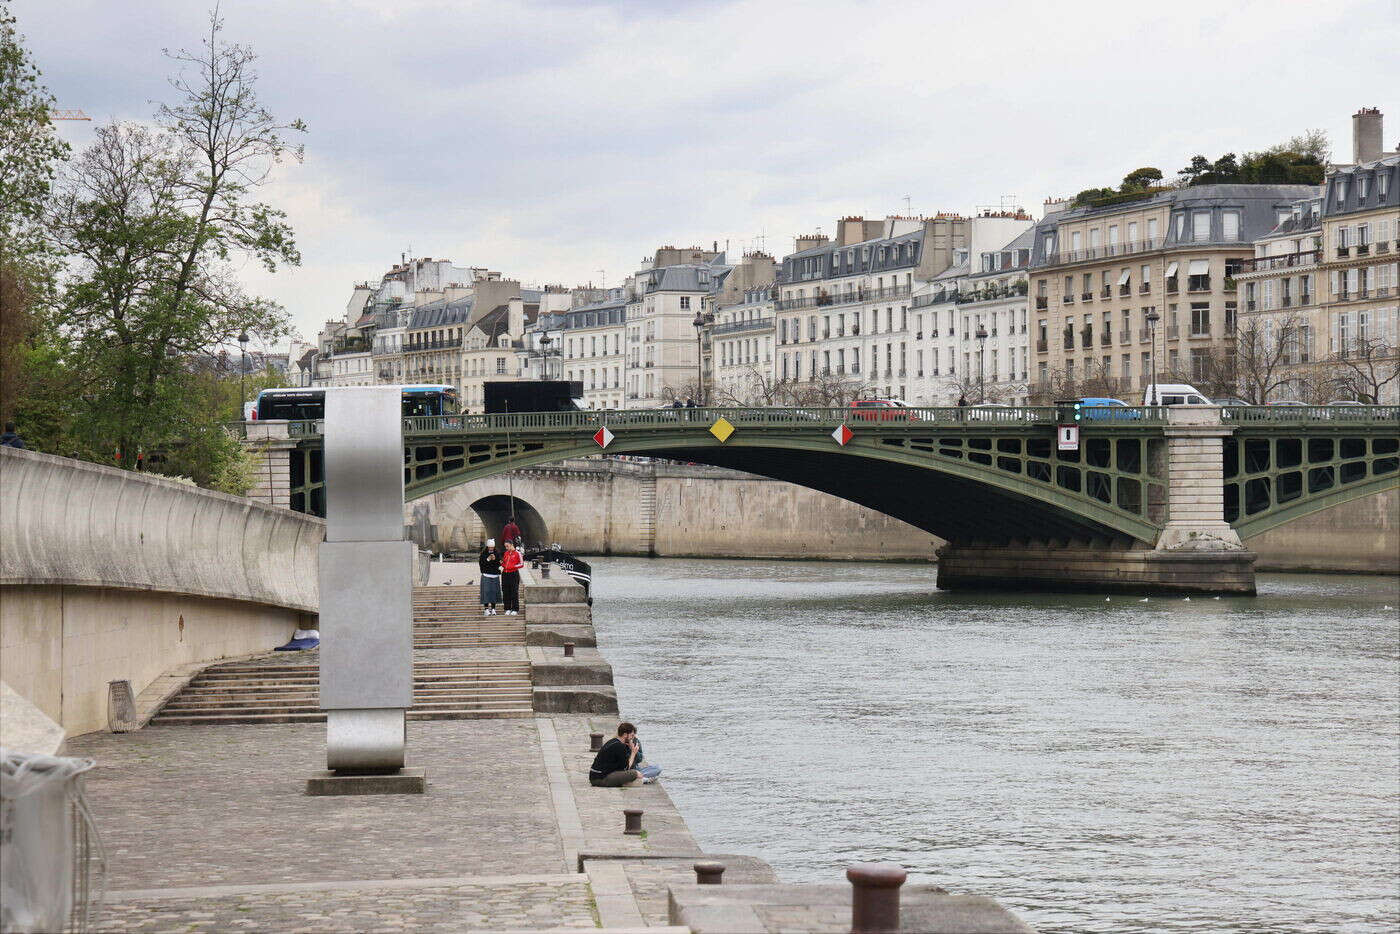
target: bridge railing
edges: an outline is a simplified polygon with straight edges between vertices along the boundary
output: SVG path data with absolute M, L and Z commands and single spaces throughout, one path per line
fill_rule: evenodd
M 575 431 L 605 427 L 615 430 L 692 428 L 705 432 L 722 417 L 735 427 L 835 429 L 841 423 L 853 428 L 865 426 L 1001 424 L 1018 426 L 1055 424 L 1074 421 L 1073 413 L 1062 406 L 973 406 L 965 407 L 887 407 L 854 409 L 850 407 L 706 407 L 611 410 L 419 417 L 405 419 L 405 434 L 430 434 L 448 432 Z M 1091 424 L 1160 425 L 1166 420 L 1161 407 L 1094 407 L 1081 409 L 1080 422 Z
M 592 431 L 605 426 L 614 431 L 686 428 L 706 431 L 721 418 L 737 427 L 834 429 L 840 423 L 857 430 L 862 426 L 928 425 L 932 426 L 989 425 L 1013 426 L 1071 424 L 1077 421 L 1084 426 L 1155 427 L 1167 424 L 1165 407 L 1137 406 L 1082 406 L 1076 419 L 1070 406 L 1013 406 L 989 405 L 961 407 L 887 407 L 854 409 L 850 407 L 700 407 L 482 414 L 410 417 L 404 419 L 405 434 L 488 433 L 511 431 Z M 1400 423 L 1400 406 L 1365 405 L 1289 406 L 1220 406 L 1220 420 L 1227 425 L 1308 425 L 1344 423 L 1361 427 Z M 288 435 L 293 438 L 319 437 L 323 431 L 321 420 L 288 421 Z
M 1220 408 L 1222 423 L 1229 424 L 1299 425 L 1326 423 L 1345 423 L 1350 425 L 1367 426 L 1400 423 L 1400 406 L 1385 405 L 1291 405 L 1225 406 Z

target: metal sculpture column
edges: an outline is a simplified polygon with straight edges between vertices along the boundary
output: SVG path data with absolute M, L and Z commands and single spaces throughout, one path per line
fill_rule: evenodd
M 324 446 L 326 540 L 320 547 L 320 705 L 327 713 L 327 771 L 308 779 L 308 795 L 422 793 L 426 784 L 423 769 L 405 769 L 406 710 L 413 702 L 412 615 L 413 543 L 404 540 L 401 390 L 397 387 L 333 388 L 325 391 Z

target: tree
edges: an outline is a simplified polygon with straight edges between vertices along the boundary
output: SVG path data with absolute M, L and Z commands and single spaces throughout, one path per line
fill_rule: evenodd
M 1163 177 L 1161 170 L 1154 167 L 1143 167 L 1134 170 L 1123 177 L 1120 188 L 1121 192 L 1143 191 L 1153 186 L 1153 184 L 1161 181 Z
M 1089 188 L 1078 193 L 1073 200 L 1073 206 L 1083 206 L 1101 198 L 1112 196 L 1116 192 L 1110 188 Z
M 38 429 L 36 408 L 26 405 L 26 394 L 51 374 L 38 368 L 47 352 L 48 318 L 43 312 L 53 284 L 54 264 L 42 222 L 51 194 L 56 171 L 68 155 L 69 146 L 57 137 L 50 116 L 53 99 L 39 81 L 40 73 L 24 47 L 7 6 L 0 6 L 0 415 L 4 420 L 19 419 L 32 442 L 49 431 Z
M 1337 393 L 1368 404 L 1379 404 L 1387 387 L 1400 381 L 1400 348 L 1382 338 L 1367 336 L 1351 339 L 1332 362 L 1332 386 Z
M 1201 184 L 1198 180 L 1210 170 L 1211 162 L 1202 155 L 1197 154 L 1187 166 L 1177 172 L 1182 181 L 1189 185 Z
M 252 50 L 222 40 L 222 23 L 214 13 L 202 51 L 166 53 L 180 67 L 171 82 L 178 99 L 157 109 L 157 129 L 127 123 L 104 127 L 65 178 L 48 219 L 58 243 L 71 258 L 60 302 L 76 371 L 83 374 L 80 434 L 91 439 L 94 453 L 115 449 L 120 465 L 134 468 L 140 452 L 166 449 L 212 418 L 192 401 L 189 360 L 228 345 L 242 330 L 268 341 L 290 333 L 287 313 L 272 302 L 246 295 L 236 281 L 232 261 L 252 258 L 270 271 L 301 261 L 283 212 L 254 198 L 275 164 L 291 153 L 286 135 L 305 130 L 299 120 L 281 124 L 258 100 Z
M 1248 319 L 1237 331 L 1235 347 L 1235 372 L 1239 397 L 1250 404 L 1261 405 L 1271 400 L 1279 389 L 1297 382 L 1298 375 L 1293 364 L 1304 338 L 1306 323 L 1300 316 L 1291 315 L 1279 320 L 1254 316 Z

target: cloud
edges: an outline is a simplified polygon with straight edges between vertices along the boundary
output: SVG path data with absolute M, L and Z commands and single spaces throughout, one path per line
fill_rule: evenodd
M 526 281 L 576 283 L 606 275 L 614 283 L 656 245 L 730 241 L 732 249 L 754 245 L 761 230 L 771 253 L 791 249 L 791 237 L 850 213 L 917 212 L 964 211 L 1014 195 L 1036 214 L 1043 198 L 1115 182 L 1132 167 L 1155 164 L 1170 176 L 1193 155 L 1260 148 L 1311 127 L 1328 127 L 1339 156 L 1350 150 L 1350 114 L 1359 106 L 1382 106 L 1397 131 L 1400 28 L 1391 0 L 1357 0 L 1326 5 L 1188 0 L 1168 6 L 1099 3 L 806 2 L 387 2 L 363 0 L 223 0 L 228 36 L 258 50 L 261 94 L 278 114 L 308 121 L 306 162 L 281 168 L 265 196 L 288 211 L 305 258 L 302 268 L 270 277 L 249 267 L 248 285 L 286 304 L 307 336 L 342 310 L 352 282 L 376 277 L 405 250 L 486 266 Z M 62 107 L 82 107 L 97 118 L 145 118 L 168 91 L 162 46 L 195 46 L 206 29 L 205 11 L 185 0 L 147 0 L 138 7 L 104 0 L 14 0 L 13 8 Z M 63 128 L 81 143 L 84 124 Z

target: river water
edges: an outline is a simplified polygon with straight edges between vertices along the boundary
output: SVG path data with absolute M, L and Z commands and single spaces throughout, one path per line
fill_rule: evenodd
M 707 851 L 760 854 L 789 882 L 840 882 L 845 865 L 861 859 L 898 862 L 918 881 L 995 898 L 1042 931 L 1397 931 L 1400 923 L 1400 581 L 1374 577 L 1261 575 L 1257 598 L 1151 598 L 938 592 L 930 566 L 871 563 L 600 559 L 595 561 L 595 622 L 626 713 L 638 721 L 648 758 L 663 766 L 667 789 Z

